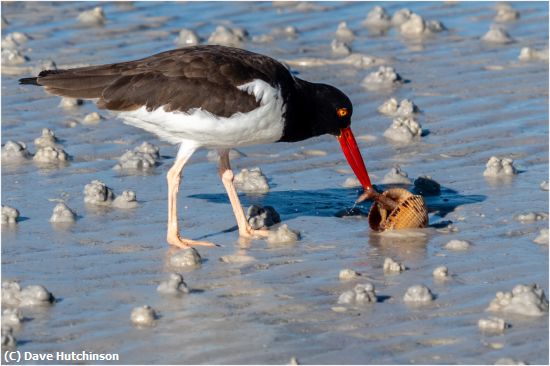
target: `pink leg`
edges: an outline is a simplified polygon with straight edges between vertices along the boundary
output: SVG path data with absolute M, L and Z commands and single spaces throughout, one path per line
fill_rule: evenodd
M 184 166 L 197 147 L 193 146 L 189 146 L 182 143 L 175 162 L 168 172 L 167 174 L 168 192 L 168 216 L 167 239 L 168 244 L 182 248 L 186 248 L 194 246 L 216 246 L 213 244 L 208 242 L 191 240 L 180 237 L 179 232 L 179 228 L 177 214 L 177 197 L 181 178 L 181 174 Z
M 229 158 L 229 150 L 220 150 L 220 162 L 219 173 L 223 184 L 225 188 L 232 206 L 233 211 L 236 219 L 239 231 L 239 235 L 242 237 L 248 238 L 267 237 L 269 230 L 258 230 L 252 229 L 248 222 L 233 183 L 234 175 L 230 167 Z

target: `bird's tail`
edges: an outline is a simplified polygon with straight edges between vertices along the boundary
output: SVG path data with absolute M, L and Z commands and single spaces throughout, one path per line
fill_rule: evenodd
M 23 78 L 19 79 L 19 84 L 22 85 L 35 85 L 39 86 L 42 85 L 38 83 L 38 78 L 40 77 L 44 77 L 49 75 L 62 73 L 65 70 L 42 70 L 37 77 Z
M 92 99 L 101 97 L 101 92 L 120 75 L 116 73 L 101 74 L 101 67 L 89 67 L 60 70 L 45 70 L 40 72 L 37 77 L 23 78 L 19 80 L 19 83 L 25 85 L 34 85 L 43 86 L 48 93 L 64 97 L 87 99 Z
M 37 81 L 37 77 L 32 77 L 28 78 L 23 78 L 19 79 L 19 84 L 24 85 L 39 85 Z

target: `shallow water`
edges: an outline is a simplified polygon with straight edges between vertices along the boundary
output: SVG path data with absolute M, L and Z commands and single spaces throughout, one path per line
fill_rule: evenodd
M 240 149 L 248 156 L 232 162 L 234 170 L 259 166 L 270 179 L 271 192 L 261 196 L 241 196 L 244 204 L 274 205 L 285 224 L 301 231 L 302 240 L 293 245 L 273 246 L 263 241 L 239 242 L 232 213 L 214 164 L 206 159 L 206 151 L 196 152 L 185 172 L 178 206 L 185 236 L 213 241 L 222 247 L 198 250 L 206 260 L 200 269 L 182 273 L 192 292 L 175 300 L 158 295 L 156 287 L 169 274 L 168 257 L 174 252 L 165 244 L 166 204 L 165 176 L 177 149 L 145 132 L 125 125 L 102 110 L 103 120 L 96 125 L 68 126 L 67 121 L 80 121 L 96 108 L 89 102 L 71 112 L 57 107 L 59 100 L 34 87 L 17 85 L 18 75 L 2 75 L 2 141 L 25 141 L 34 154 L 33 141 L 45 126 L 54 130 L 65 150 L 73 157 L 68 166 L 53 169 L 39 168 L 32 163 L 2 167 L 2 203 L 18 208 L 23 218 L 16 226 L 2 226 L 2 278 L 46 286 L 59 301 L 47 309 L 23 309 L 27 320 L 15 334 L 21 352 L 85 351 L 119 353 L 121 364 L 161 363 L 287 363 L 293 355 L 303 363 L 492 363 L 504 356 L 534 364 L 548 364 L 548 316 L 533 318 L 498 314 L 513 326 L 502 335 L 490 336 L 480 333 L 476 321 L 489 315 L 484 310 L 498 291 L 510 291 L 518 283 L 538 283 L 548 294 L 548 246 L 531 242 L 549 222 L 520 223 L 512 218 L 519 213 L 548 211 L 548 192 L 539 189 L 540 182 L 548 179 L 548 62 L 520 63 L 517 58 L 522 47 L 548 48 L 548 3 L 512 3 L 522 18 L 504 26 L 517 42 L 497 47 L 480 42 L 495 16 L 495 3 L 384 3 L 389 14 L 405 6 L 427 19 L 441 20 L 449 30 L 421 42 L 406 40 L 393 29 L 380 35 L 360 25 L 374 3 L 322 3 L 324 10 L 301 11 L 265 3 L 101 3 L 108 19 L 104 27 L 84 28 L 75 23 L 78 14 L 97 5 L 93 3 L 2 3 L 2 14 L 10 24 L 2 29 L 2 36 L 15 31 L 26 32 L 33 38 L 21 47 L 31 67 L 43 59 L 53 58 L 58 67 L 128 60 L 171 49 L 181 27 L 193 28 L 205 40 L 219 23 L 245 27 L 251 36 L 270 33 L 271 29 L 293 25 L 299 29 L 299 37 L 260 44 L 246 42 L 243 47 L 284 60 L 306 57 L 331 58 L 330 42 L 339 22 L 345 20 L 358 35 L 351 45 L 354 51 L 386 59 L 409 82 L 389 92 L 366 91 L 359 83 L 371 70 L 343 66 L 294 69 L 304 79 L 334 84 L 349 95 L 354 104 L 353 126 L 356 136 L 371 134 L 377 139 L 358 140 L 374 183 L 397 164 L 412 177 L 429 174 L 443 186 L 441 196 L 427 198 L 432 226 L 415 236 L 391 237 L 370 233 L 365 216 L 342 217 L 359 192 L 340 186 L 351 173 L 333 137 L 324 136 L 293 144 L 274 144 Z M 394 145 L 381 136 L 392 120 L 378 113 L 376 108 L 391 96 L 411 99 L 423 111 L 417 118 L 428 133 L 420 142 L 405 146 Z M 375 284 L 381 302 L 341 313 L 332 311 L 340 293 L 355 286 L 337 279 L 340 268 L 354 268 Z M 101 179 L 118 194 L 127 188 L 136 191 L 140 208 L 128 210 L 85 208 L 82 190 L 93 179 Z M 148 174 L 128 175 L 111 169 L 122 154 L 146 140 L 161 147 L 161 164 Z M 512 157 L 521 173 L 505 182 L 483 178 L 484 165 L 492 155 Z M 425 283 L 437 297 L 431 306 L 411 308 L 401 301 L 407 287 Z M 161 315 L 153 329 L 136 329 L 129 320 L 132 308 L 148 303 Z M 80 217 L 74 226 L 54 227 L 48 221 L 57 199 L 63 199 Z M 399 275 L 384 275 L 382 265 L 387 255 L 410 268 Z M 431 271 L 439 265 L 446 265 L 453 276 L 449 282 L 434 282 Z M 473 245 L 462 253 L 442 248 L 451 239 L 469 240 Z M 252 256 L 253 263 L 223 264 L 218 258 L 234 254 Z M 459 231 L 447 234 L 436 230 L 451 222 Z M 304 150 L 324 150 L 326 156 L 297 154 Z M 359 206 L 364 214 L 369 205 Z

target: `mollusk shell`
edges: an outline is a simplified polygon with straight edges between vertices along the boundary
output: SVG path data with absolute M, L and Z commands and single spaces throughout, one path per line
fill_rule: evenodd
M 396 201 L 398 205 L 394 210 L 390 212 L 377 202 L 374 202 L 370 209 L 368 217 L 369 225 L 374 231 L 381 231 L 399 229 L 406 229 L 423 228 L 428 225 L 428 211 L 423 197 L 419 195 L 414 195 L 405 189 L 399 188 L 393 188 L 381 193 L 384 195 Z

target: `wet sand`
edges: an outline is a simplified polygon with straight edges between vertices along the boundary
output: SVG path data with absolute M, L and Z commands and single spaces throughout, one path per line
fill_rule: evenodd
M 173 48 L 180 29 L 192 29 L 205 41 L 219 24 L 246 28 L 251 37 L 270 33 L 273 28 L 297 27 L 297 37 L 275 37 L 271 43 L 244 42 L 243 47 L 284 60 L 303 58 L 337 59 L 330 49 L 338 24 L 344 20 L 356 36 L 349 44 L 354 52 L 385 59 L 406 81 L 394 89 L 368 90 L 360 82 L 379 67 L 359 68 L 342 63 L 316 67 L 292 67 L 302 79 L 334 84 L 348 94 L 354 103 L 353 126 L 356 136 L 371 135 L 358 141 L 373 181 L 379 183 L 392 167 L 400 166 L 411 179 L 428 174 L 441 185 L 441 195 L 427 197 L 432 227 L 394 237 L 370 232 L 365 215 L 344 216 L 360 192 L 341 185 L 352 174 L 333 136 L 324 136 L 293 144 L 277 144 L 239 148 L 246 156 L 232 161 L 234 172 L 259 166 L 268 179 L 270 191 L 263 195 L 241 195 L 244 204 L 272 205 L 290 228 L 300 231 L 301 239 L 293 244 L 272 245 L 263 240 L 239 241 L 233 215 L 214 163 L 208 160 L 206 151 L 196 152 L 184 173 L 178 207 L 184 236 L 216 242 L 221 248 L 199 249 L 203 265 L 181 272 L 190 291 L 180 296 L 164 297 L 155 290 L 173 271 L 169 258 L 176 252 L 165 244 L 166 206 L 166 173 L 175 156 L 176 148 L 141 130 L 124 125 L 105 110 L 98 113 L 105 118 L 95 123 L 81 123 L 86 115 L 97 111 L 90 101 L 71 109 L 58 108 L 60 98 L 46 95 L 40 88 L 18 85 L 17 79 L 31 74 L 2 75 L 2 141 L 24 141 L 31 154 L 37 151 L 32 142 L 45 127 L 54 130 L 59 144 L 71 157 L 67 164 L 43 166 L 29 160 L 20 164 L 2 164 L 2 203 L 20 210 L 19 223 L 2 226 L 2 280 L 17 280 L 24 286 L 41 283 L 57 298 L 52 306 L 22 309 L 26 321 L 13 333 L 19 350 L 32 352 L 81 351 L 119 353 L 122 364 L 241 363 L 287 364 L 294 355 L 301 363 L 363 363 L 492 364 L 504 357 L 533 364 L 548 364 L 548 314 L 534 317 L 485 312 L 497 291 L 511 291 L 515 285 L 537 283 L 548 294 L 548 246 L 532 242 L 549 221 L 520 222 L 513 217 L 527 212 L 548 212 L 548 193 L 538 186 L 548 179 L 548 61 L 519 62 L 521 47 L 548 48 L 548 3 L 513 3 L 521 18 L 502 25 L 514 40 L 513 44 L 489 44 L 480 40 L 494 21 L 496 3 L 382 3 L 389 15 L 405 6 L 428 20 L 440 20 L 448 29 L 421 40 L 404 37 L 393 27 L 383 34 L 361 25 L 374 3 L 322 3 L 324 9 L 307 11 L 264 3 L 166 3 L 102 4 L 106 19 L 104 26 L 83 27 L 76 19 L 80 12 L 96 7 L 95 3 L 2 3 L 2 16 L 8 21 L 1 33 L 26 32 L 31 38 L 18 48 L 31 59 L 22 66 L 32 68 L 51 58 L 59 67 L 130 60 Z M 393 120 L 376 110 L 390 97 L 412 100 L 422 111 L 415 118 L 426 132 L 410 144 L 398 144 L 382 136 Z M 137 193 L 138 207 L 130 209 L 90 206 L 83 202 L 84 185 L 100 179 L 117 194 L 129 189 Z M 157 167 L 135 173 L 112 169 L 122 155 L 145 141 L 161 147 Z M 378 302 L 333 312 L 340 294 L 366 282 L 375 285 Z M 518 174 L 498 180 L 483 176 L 485 165 L 492 156 L 512 158 Z M 408 287 L 423 284 L 431 290 L 435 300 L 421 306 L 411 306 L 402 301 Z M 131 309 L 148 304 L 158 314 L 153 327 L 137 328 L 130 321 Z M 53 209 L 62 200 L 78 215 L 75 224 L 55 225 L 49 222 Z M 512 326 L 500 334 L 481 333 L 477 321 L 496 315 Z M 383 265 L 387 256 L 408 268 L 399 275 L 384 274 Z M 357 280 L 339 281 L 339 272 L 346 267 L 362 274 Z M 453 239 L 471 242 L 467 250 L 455 251 L 443 247 Z M 449 268 L 448 279 L 434 280 L 432 271 L 441 264 Z M 368 203 L 357 206 L 364 215 L 369 209 Z M 327 154 L 307 154 L 303 151 L 323 151 Z

